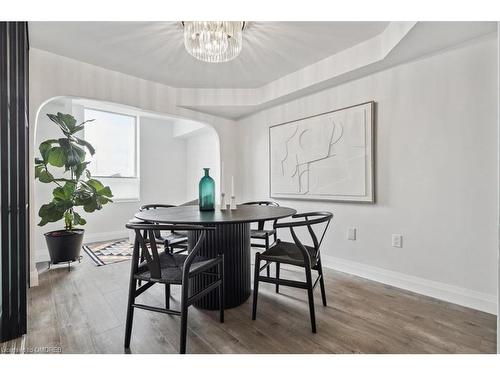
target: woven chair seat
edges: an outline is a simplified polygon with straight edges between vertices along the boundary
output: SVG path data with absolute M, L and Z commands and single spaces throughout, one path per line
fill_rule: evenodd
M 273 229 L 264 229 L 260 230 L 256 229 L 252 229 L 250 233 L 251 237 L 251 238 L 258 239 L 265 239 L 266 237 L 270 237 L 272 234 L 273 236 L 276 231 Z
M 138 270 L 135 274 L 135 278 L 144 281 L 152 281 L 171 284 L 182 284 L 182 275 L 184 262 L 188 255 L 182 254 L 173 254 L 164 252 L 159 255 L 161 273 L 161 277 L 158 279 L 152 279 L 150 271 L 146 262 L 140 263 Z M 190 275 L 198 274 L 198 273 L 206 271 L 213 267 L 217 264 L 217 259 L 207 259 L 200 256 L 197 256 L 191 266 Z
M 305 266 L 302 252 L 295 243 L 286 242 L 282 241 L 278 241 L 278 243 L 271 247 L 260 255 L 260 259 L 275 262 L 295 265 L 304 267 Z M 316 252 L 314 248 L 309 246 L 304 246 L 310 255 L 311 263 L 311 267 L 316 267 Z

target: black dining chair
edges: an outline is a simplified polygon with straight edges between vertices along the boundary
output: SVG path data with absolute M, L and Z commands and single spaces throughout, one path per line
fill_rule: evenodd
M 176 251 L 179 253 L 183 252 L 187 250 L 187 233 L 179 230 L 173 230 L 164 234 L 163 234 L 157 229 L 154 233 L 156 242 L 164 245 L 166 251 L 170 251 L 172 253 Z M 147 204 L 141 206 L 139 210 L 142 211 L 156 209 L 176 207 L 175 205 L 163 204 Z
M 207 233 L 215 228 L 191 225 L 160 225 L 148 223 L 127 223 L 126 228 L 135 230 L 135 238 L 130 277 L 124 345 L 126 349 L 130 347 L 134 308 L 180 316 L 181 320 L 180 345 L 179 353 L 184 354 L 186 350 L 187 320 L 188 307 L 211 291 L 219 287 L 219 317 L 221 324 L 224 320 L 224 254 L 219 254 L 214 258 L 206 258 L 197 255 Z M 179 254 L 164 252 L 158 252 L 156 241 L 148 241 L 146 237 L 153 238 L 155 230 L 164 230 L 168 231 L 177 229 L 188 231 L 198 231 L 200 235 L 195 245 L 190 249 L 189 254 Z M 135 299 L 156 283 L 165 284 L 165 308 L 137 303 Z M 213 278 L 212 282 L 205 288 L 189 296 L 189 288 L 191 279 L 199 275 L 206 275 Z M 180 311 L 170 309 L 170 285 L 181 285 L 181 293 Z M 139 280 L 145 282 L 141 287 L 136 287 Z M 146 260 L 141 262 L 141 257 Z
M 319 281 L 321 292 L 323 305 L 327 306 L 320 252 L 320 247 L 333 215 L 331 212 L 309 212 L 293 215 L 292 218 L 297 220 L 285 222 L 279 222 L 274 224 L 274 229 L 285 228 L 289 228 L 292 237 L 294 242 L 286 242 L 279 239 L 268 249 L 262 253 L 257 252 L 255 258 L 254 280 L 252 320 L 256 319 L 258 291 L 259 282 L 264 282 L 271 283 L 276 285 L 276 292 L 279 292 L 279 285 L 287 286 L 306 289 L 308 293 L 308 297 L 312 332 L 316 334 L 316 325 L 313 292 Z M 280 264 L 287 264 L 304 268 L 306 278 L 306 282 L 279 278 Z M 312 246 L 305 245 L 301 242 L 296 233 L 296 229 L 306 227 L 312 241 Z M 277 270 L 275 278 L 260 276 L 260 272 L 265 268 L 268 268 L 272 262 L 276 263 Z M 325 226 L 319 242 L 313 227 L 317 228 L 321 224 Z M 318 276 L 313 284 L 311 271 L 316 269 Z M 260 264 L 261 260 L 266 262 L 261 268 Z
M 199 199 L 196 199 L 189 201 L 181 204 L 180 206 L 189 206 L 198 205 L 199 203 Z
M 276 229 L 272 228 L 265 229 L 265 221 L 258 221 L 257 224 L 257 229 L 251 229 L 250 235 L 253 242 L 251 242 L 251 247 L 264 248 L 268 251 L 270 243 L 269 238 L 274 235 L 274 243 L 277 239 L 276 234 Z M 273 201 L 252 201 L 241 204 L 244 205 L 251 205 L 268 206 L 279 207 L 279 204 Z M 270 270 L 271 269 L 267 268 L 267 276 L 270 277 Z M 263 243 L 258 241 L 265 241 Z M 275 224 L 276 220 L 272 223 Z

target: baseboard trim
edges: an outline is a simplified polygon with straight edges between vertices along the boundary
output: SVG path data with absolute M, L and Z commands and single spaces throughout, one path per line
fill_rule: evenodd
M 124 238 L 129 238 L 129 231 L 125 229 L 123 230 L 106 232 L 98 233 L 84 233 L 84 243 L 89 243 L 96 242 L 105 241 Z M 49 261 L 48 251 L 47 248 L 36 249 L 36 262 L 44 262 Z
M 388 285 L 460 305 L 492 314 L 497 315 L 497 300 L 496 296 L 479 292 L 472 290 L 451 285 L 401 273 L 340 258 L 322 255 L 322 260 L 324 267 L 361 277 Z
M 30 273 L 30 284 L 29 282 L 30 287 L 35 287 L 39 285 L 39 281 L 38 272 L 35 267 L 35 270 L 31 270 Z

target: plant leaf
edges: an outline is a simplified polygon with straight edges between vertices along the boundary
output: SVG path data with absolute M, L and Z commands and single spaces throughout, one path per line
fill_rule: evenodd
M 76 183 L 73 181 L 68 181 L 64 186 L 64 190 L 67 197 L 70 198 L 71 198 L 74 193 L 76 189 Z
M 65 200 L 66 198 L 65 194 L 64 189 L 63 187 L 56 187 L 53 191 L 53 193 L 52 193 L 55 200 Z
M 93 146 L 88 142 L 82 139 L 75 137 L 76 142 L 81 145 L 86 147 L 89 151 L 91 155 L 93 155 L 95 154 L 95 150 Z
M 38 225 L 42 226 L 48 223 L 49 222 L 55 222 L 60 220 L 63 218 L 65 210 L 61 210 L 54 202 L 49 202 L 51 203 L 40 206 L 39 215 L 42 219 Z
M 66 163 L 66 155 L 64 149 L 61 147 L 53 147 L 53 148 L 49 150 L 48 157 L 48 163 L 56 167 L 63 167 Z
M 49 153 L 52 147 L 52 144 L 57 143 L 58 141 L 54 139 L 50 139 L 50 140 L 45 141 L 40 144 L 39 149 L 41 155 L 44 162 L 47 163 L 48 161 Z
M 39 164 L 35 165 L 35 179 L 39 178 L 40 173 L 45 169 L 45 168 L 44 164 Z
M 66 125 L 59 116 L 60 112 L 58 112 L 57 115 L 51 114 L 47 114 L 50 120 L 57 124 L 60 128 L 62 132 L 66 135 L 67 133 L 68 135 L 70 131 Z
M 43 169 L 39 171 L 38 176 L 39 181 L 43 183 L 49 183 L 54 181 L 54 179 L 53 175 L 44 168 Z
M 56 204 L 60 204 L 64 203 L 68 205 L 72 205 L 73 194 L 75 193 L 76 185 L 73 181 L 67 181 L 63 187 L 58 187 L 53 190 L 53 194 L 54 200 L 58 203 Z
M 99 209 L 97 201 L 94 196 L 93 198 L 88 201 L 88 203 L 83 206 L 84 210 L 89 213 Z
M 86 224 L 86 220 L 81 217 L 78 213 L 74 212 L 73 215 L 73 224 L 76 225 L 84 225 Z
M 57 116 L 60 122 L 58 123 L 61 123 L 65 125 L 67 129 L 71 132 L 73 131 L 76 125 L 76 119 L 70 114 L 64 114 L 58 111 Z
M 97 192 L 99 195 L 109 197 L 113 197 L 113 195 L 109 186 L 106 186 Z
M 89 179 L 87 182 L 87 184 L 91 186 L 97 192 L 98 192 L 103 189 L 104 189 L 104 185 L 99 181 L 94 179 Z
M 52 121 L 58 125 L 60 126 L 63 131 L 67 131 L 70 129 L 67 129 L 66 125 L 62 122 L 58 115 L 60 113 L 58 112 L 59 113 L 55 115 L 53 114 L 47 114 L 47 115 L 51 121 Z
M 85 161 L 85 151 L 78 146 L 74 144 L 67 138 L 59 138 L 58 141 L 60 145 L 64 150 L 66 154 L 66 162 L 65 167 L 68 169 L 77 165 Z
M 73 225 L 74 217 L 74 213 L 70 211 L 72 210 L 68 210 L 64 212 L 65 228 L 69 230 L 71 230 Z
M 72 133 L 73 134 L 78 133 L 76 132 L 82 131 L 87 123 L 95 121 L 95 119 L 91 119 L 83 122 L 76 126 L 75 127 Z
M 102 205 L 103 205 L 109 202 L 112 202 L 112 200 L 104 196 L 98 196 L 97 198 L 97 202 Z
M 83 172 L 86 170 L 87 166 L 90 162 L 84 162 L 79 164 L 78 164 L 74 170 L 75 174 L 75 179 L 78 180 L 79 180 Z

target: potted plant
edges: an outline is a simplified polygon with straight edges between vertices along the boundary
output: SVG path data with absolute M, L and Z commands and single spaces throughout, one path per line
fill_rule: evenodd
M 77 125 L 76 119 L 71 115 L 58 112 L 57 114 L 47 114 L 50 120 L 58 125 L 64 136 L 58 139 L 49 139 L 40 144 L 39 149 L 41 157 L 35 158 L 35 178 L 41 182 L 55 185 L 50 202 L 41 206 L 39 213 L 41 220 L 38 225 L 43 226 L 50 222 L 64 221 L 64 229 L 44 233 L 52 264 L 73 261 L 79 259 L 83 238 L 84 230 L 75 228 L 79 225 L 86 225 L 86 220 L 74 209 L 81 206 L 84 211 L 90 213 L 100 209 L 111 200 L 112 194 L 111 189 L 92 177 L 87 167 L 90 162 L 86 158 L 86 149 L 93 156 L 95 151 L 91 144 L 75 135 L 84 129 L 85 124 L 94 120 L 85 121 Z M 63 173 L 56 177 L 49 171 L 49 167 L 64 168 Z

